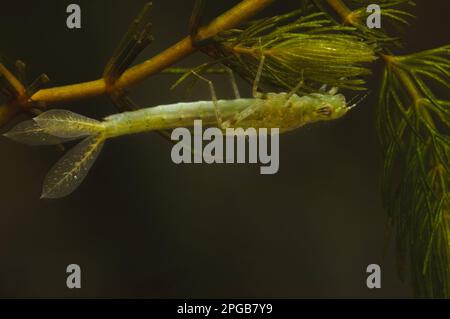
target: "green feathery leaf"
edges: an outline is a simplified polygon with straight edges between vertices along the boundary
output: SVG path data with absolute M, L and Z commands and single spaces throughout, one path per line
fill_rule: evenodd
M 416 294 L 421 297 L 437 297 L 450 298 L 450 207 L 448 186 L 450 181 L 449 153 L 450 97 L 448 93 L 450 74 L 450 45 L 445 47 L 401 57 L 386 56 L 387 65 L 384 73 L 378 111 L 378 126 L 381 140 L 384 147 L 384 196 L 392 225 L 395 229 L 400 262 L 409 264 Z

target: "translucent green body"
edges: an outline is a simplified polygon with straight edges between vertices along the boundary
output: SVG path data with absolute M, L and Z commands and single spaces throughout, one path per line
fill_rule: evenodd
M 307 124 L 321 120 L 332 120 L 343 116 L 348 110 L 345 100 L 344 95 L 313 94 L 300 97 L 295 94 L 289 97 L 287 93 L 270 93 L 261 98 L 236 99 L 232 100 L 218 100 L 216 105 L 211 101 L 201 101 L 163 105 L 130 112 L 120 113 L 107 117 L 103 123 L 105 138 L 154 130 L 173 129 L 177 127 L 191 127 L 195 120 L 202 120 L 203 124 L 220 126 L 216 113 L 216 106 L 220 117 L 223 121 L 222 128 L 231 127 L 252 128 L 279 128 L 281 132 L 292 130 Z
M 278 93 L 259 94 L 256 98 L 212 101 L 203 101 L 165 105 L 112 115 L 101 121 L 94 120 L 65 110 L 50 110 L 29 121 L 21 123 L 6 135 L 10 138 L 27 144 L 36 145 L 55 144 L 86 137 L 83 141 L 68 152 L 51 170 L 46 177 L 43 188 L 42 197 L 49 198 L 57 198 L 65 196 L 75 190 L 85 177 L 99 154 L 106 139 L 124 135 L 133 134 L 155 130 L 170 130 L 179 127 L 190 127 L 194 125 L 194 121 L 201 120 L 204 126 L 217 126 L 224 130 L 228 128 L 276 128 L 282 133 L 316 121 L 337 119 L 346 114 L 351 107 L 347 106 L 344 96 L 340 94 L 311 94 L 300 97 L 295 94 Z

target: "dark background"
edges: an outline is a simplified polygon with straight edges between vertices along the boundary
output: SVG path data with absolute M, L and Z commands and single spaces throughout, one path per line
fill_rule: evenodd
M 381 156 L 374 127 L 377 81 L 370 84 L 373 93 L 357 108 L 340 121 L 311 126 L 283 136 L 280 141 L 280 172 L 272 176 L 259 176 L 259 167 L 252 165 L 174 165 L 170 158 L 171 144 L 154 134 L 124 137 L 109 142 L 86 180 L 74 194 L 62 200 L 39 200 L 42 182 L 46 173 L 62 154 L 52 147 L 29 148 L 0 137 L 0 297 L 171 297 L 186 298 L 230 297 L 277 298 L 329 297 L 411 297 L 409 285 L 400 282 L 396 273 L 393 247 L 385 245 L 386 214 L 380 199 Z M 82 30 L 68 30 L 65 25 L 67 5 L 74 1 L 1 1 L 0 52 L 12 61 L 19 58 L 27 62 L 30 80 L 44 71 L 52 79 L 51 86 L 80 82 L 100 77 L 105 64 L 130 23 L 145 1 L 75 1 L 82 7 Z M 416 10 L 418 18 L 406 32 L 404 53 L 427 49 L 448 43 L 448 1 L 419 1 Z M 155 42 L 143 54 L 141 60 L 161 51 L 185 35 L 193 1 L 155 0 L 153 12 Z M 156 75 L 133 89 L 134 98 L 142 105 L 149 106 L 180 101 L 184 89 L 168 90 L 175 78 L 167 75 Z M 116 111 L 106 97 L 61 106 L 98 119 Z M 378 263 L 382 268 L 382 289 L 370 290 L 365 285 L 367 264 Z M 70 290 L 66 288 L 66 266 L 73 262 L 82 267 L 82 289 Z M 214 1 L 208 4 L 207 17 L 212 18 L 239 1 Z M 269 15 L 295 7 L 300 1 L 282 1 L 264 12 Z M 223 77 L 214 77 L 220 97 L 231 97 L 228 82 Z M 199 85 L 191 99 L 210 99 L 206 87 Z M 184 61 L 181 65 L 194 65 L 207 59 L 198 54 Z M 242 92 L 249 94 L 249 86 L 241 81 Z

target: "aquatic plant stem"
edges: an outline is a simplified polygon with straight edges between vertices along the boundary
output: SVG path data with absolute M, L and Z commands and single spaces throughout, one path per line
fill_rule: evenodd
M 420 103 L 426 99 L 420 92 L 409 75 L 399 66 L 397 61 L 401 60 L 402 58 L 401 56 L 397 56 L 380 54 L 380 56 L 384 59 L 386 63 L 393 71 L 404 86 L 405 87 L 413 102 L 414 107 L 420 107 Z M 436 127 L 433 120 L 427 111 L 425 107 L 419 110 L 421 115 L 427 120 L 427 124 L 436 130 Z
M 399 57 L 391 55 L 380 54 L 380 56 L 384 59 L 386 63 L 395 73 L 401 81 L 407 90 L 415 104 L 416 104 L 423 98 L 420 94 L 418 90 L 409 76 L 397 66 L 396 62 Z
M 199 49 L 194 45 L 190 36 L 188 36 L 172 46 L 148 60 L 125 71 L 122 75 L 115 83 L 113 89 L 121 90 L 132 86 L 170 66 Z M 35 93 L 30 99 L 33 102 L 52 104 L 84 99 L 90 98 L 102 95 L 107 93 L 107 89 L 112 90 L 106 84 L 104 78 L 97 80 L 58 87 L 43 89 Z M 214 20 L 207 26 L 199 29 L 196 39 L 196 41 L 201 41 L 209 38 L 221 32 L 233 27 L 250 18 L 276 0 L 244 0 Z M 0 127 L 6 124 L 16 112 L 17 107 L 16 103 L 11 103 L 0 107 Z
M 13 87 L 17 93 L 18 95 L 22 95 L 25 93 L 25 89 L 23 85 L 20 82 L 4 65 L 0 63 L 0 75 L 4 77 Z
M 333 8 L 336 12 L 342 19 L 343 20 L 343 24 L 347 24 L 352 25 L 354 26 L 359 24 L 359 16 L 356 11 L 351 11 L 343 1 L 339 0 L 327 0 L 328 5 Z
M 22 84 L 4 65 L 0 63 L 0 76 L 4 77 L 5 80 L 9 82 L 9 83 L 15 91 L 16 97 L 11 101 L 7 104 L 0 106 L 0 122 L 2 126 L 3 124 L 2 119 L 8 120 L 16 115 L 21 109 L 21 105 L 26 104 L 27 99 L 25 95 L 26 89 Z

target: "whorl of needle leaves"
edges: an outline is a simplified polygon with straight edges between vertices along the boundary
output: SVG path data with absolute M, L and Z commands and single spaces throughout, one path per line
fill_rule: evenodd
M 380 137 L 385 149 L 384 179 L 384 196 L 389 212 L 390 219 L 396 235 L 398 252 L 401 257 L 400 266 L 408 263 L 416 294 L 421 297 L 429 297 L 450 298 L 450 207 L 449 194 L 450 172 L 450 134 L 450 45 L 440 48 L 402 57 L 386 57 L 387 63 L 382 84 L 378 114 L 378 124 Z
M 338 25 L 328 19 L 324 13 L 314 13 L 304 16 L 298 17 L 303 11 L 299 10 L 285 15 L 254 21 L 243 29 L 234 29 L 222 33 L 214 39 L 218 45 L 211 53 L 226 59 L 225 63 L 249 81 L 254 79 L 258 64 L 262 54 L 266 59 L 262 79 L 262 83 L 268 83 L 287 90 L 296 86 L 302 79 L 306 82 L 300 90 L 306 92 L 313 91 L 324 84 L 355 90 L 364 89 L 365 82 L 363 77 L 370 74 L 370 70 L 363 65 L 375 59 L 374 47 L 368 44 L 361 38 L 352 34 L 355 28 Z

